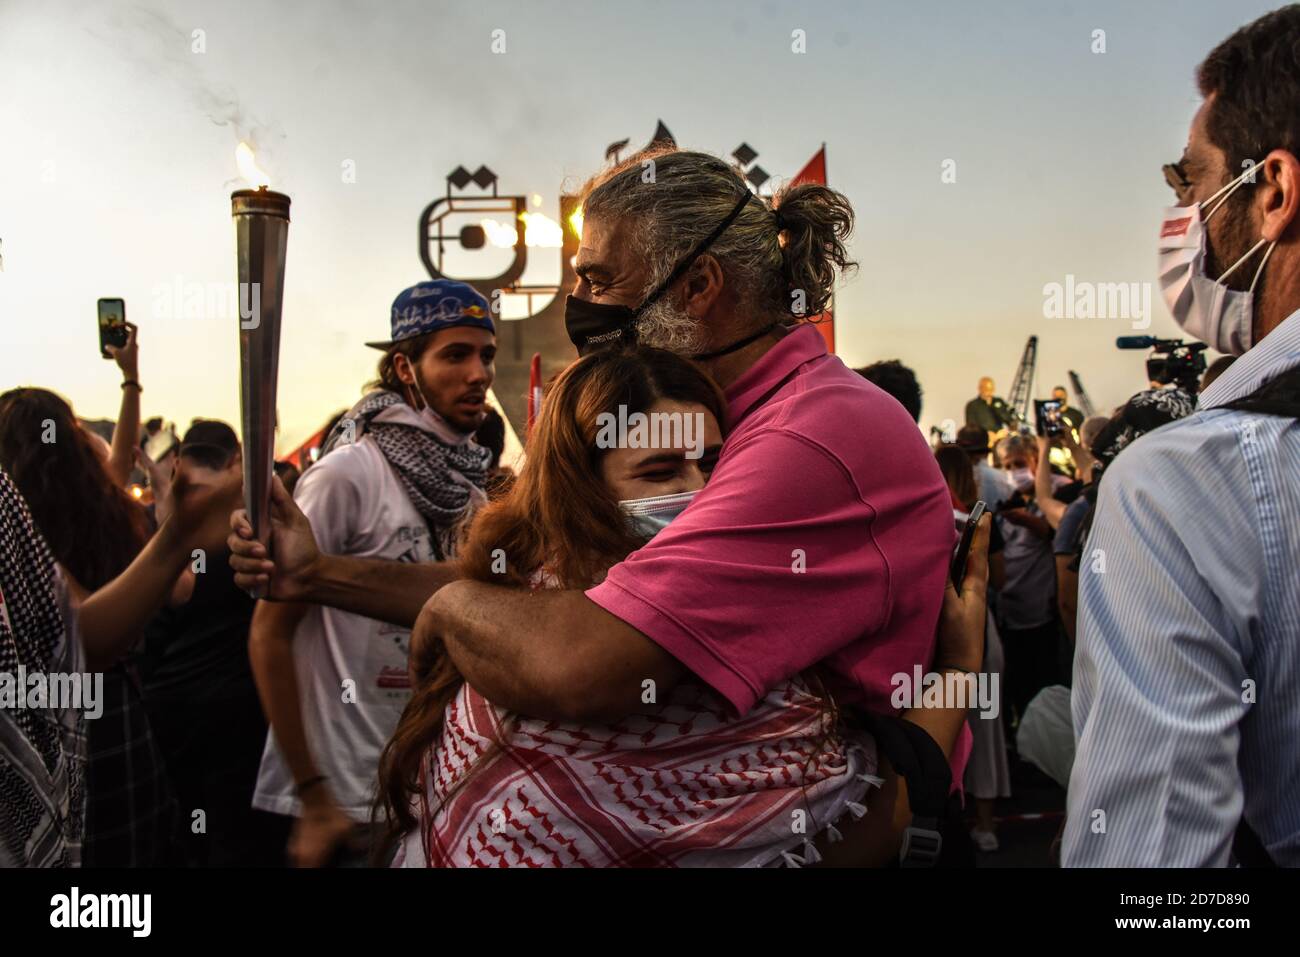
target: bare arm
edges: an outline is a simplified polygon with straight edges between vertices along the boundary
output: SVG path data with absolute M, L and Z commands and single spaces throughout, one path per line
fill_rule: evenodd
M 1062 442 L 1070 452 L 1072 457 L 1079 472 L 1079 480 L 1086 484 L 1092 482 L 1092 472 L 1096 461 L 1088 450 L 1083 447 L 1075 438 L 1072 430 L 1067 430 L 1062 436 Z
M 177 453 L 174 449 L 159 462 L 154 462 L 142 449 L 136 448 L 136 465 L 147 474 L 153 494 L 156 522 L 161 525 L 170 513 L 170 502 L 168 494 L 171 482 L 171 474 L 177 459 Z
M 824 866 L 882 866 L 896 857 L 912 817 L 906 782 L 882 755 L 878 773 L 885 781 L 867 795 L 867 815 L 840 828 L 844 840 L 832 845 L 823 833 L 815 842 Z M 989 569 L 987 552 L 992 516 L 984 516 L 973 541 L 966 581 L 960 597 L 948 583 L 941 614 L 934 670 L 976 673 L 982 669 Z M 967 702 L 943 701 L 941 707 L 908 709 L 902 718 L 924 729 L 950 760 L 968 716 Z
M 412 639 L 412 655 L 433 653 L 440 635 L 451 658 L 474 688 L 501 707 L 540 718 L 581 723 L 616 720 L 637 708 L 645 679 L 654 679 L 660 694 L 677 682 L 686 671 L 681 664 L 640 633 L 589 601 L 581 592 L 530 592 L 463 580 L 437 593 L 423 611 Z M 896 855 L 912 818 L 905 781 L 883 760 L 880 771 L 885 783 L 868 796 L 868 815 L 841 828 L 845 841 L 831 845 L 823 836 L 816 844 L 827 866 L 880 865 Z M 942 629 L 949 635 L 941 644 L 936 670 L 978 671 L 981 666 L 987 570 L 988 517 L 972 554 L 972 565 L 962 599 L 949 586 Z M 969 713 L 965 701 L 961 706 L 913 709 L 902 716 L 925 730 L 950 757 Z
M 677 659 L 633 627 L 591 602 L 581 591 L 529 591 L 461 579 L 435 593 L 419 616 L 412 637 L 412 658 L 424 656 L 442 645 L 469 684 L 502 708 L 539 718 L 587 723 L 621 719 L 641 705 L 644 681 L 652 680 L 660 697 L 680 680 L 685 670 Z
M 989 585 L 995 591 L 1000 592 L 1004 586 L 1006 579 L 1004 555 L 1000 551 L 989 555 L 988 559 L 989 569 Z
M 1053 527 L 1043 516 L 1030 513 L 1027 509 L 1022 508 L 1018 509 L 1009 509 L 1000 513 L 1001 517 L 1008 522 L 1029 529 L 1033 534 L 1042 539 L 1051 540 L 1054 535 Z
M 862 818 L 839 824 L 842 840 L 832 844 L 824 831 L 814 842 L 822 859 L 821 864 L 828 867 L 881 867 L 898 857 L 904 835 L 913 820 L 906 781 L 882 754 L 877 772 L 883 783 L 869 792 L 866 799 L 867 814 Z M 969 711 L 964 707 L 940 707 L 908 710 L 902 718 L 923 728 L 950 760 Z
M 93 594 L 88 594 L 77 584 L 69 583 L 74 597 L 81 600 L 76 617 L 89 668 L 96 671 L 110 667 L 129 651 L 150 619 L 168 599 L 179 575 L 189 559 L 189 553 L 169 522 L 163 525 L 127 569 Z
M 1074 555 L 1055 555 L 1058 609 L 1072 647 L 1076 638 L 1078 587 L 1078 573 L 1068 568 L 1074 559 Z
M 1035 478 L 1035 495 L 1037 504 L 1047 524 L 1053 529 L 1059 524 L 1067 506 L 1054 498 L 1050 458 L 1051 443 L 1046 437 L 1038 437 L 1039 450 L 1037 471 Z
M 167 600 L 167 606 L 171 608 L 177 608 L 187 603 L 192 597 L 197 581 L 194 573 L 191 567 L 186 567 L 178 577 Z
M 241 509 L 231 515 L 228 543 L 237 586 L 271 600 L 320 604 L 407 627 L 412 627 L 431 594 L 458 577 L 459 567 L 456 562 L 412 563 L 320 553 L 309 522 L 277 477 L 272 481 L 272 525 L 270 544 L 274 558 L 269 558 L 266 547 L 256 540 L 245 512 Z
M 682 678 L 685 667 L 650 639 L 587 599 L 581 591 L 527 591 L 462 579 L 436 592 L 421 612 L 412 636 L 412 661 L 445 650 L 470 685 L 500 707 L 539 718 L 584 723 L 617 720 L 637 708 L 645 679 L 653 680 L 661 694 Z M 979 671 L 982 661 L 988 575 L 987 549 L 991 517 L 982 520 L 972 550 L 966 586 L 960 598 L 949 584 L 941 618 L 935 670 Z M 884 785 L 869 796 L 867 815 L 843 829 L 845 840 L 832 846 L 822 838 L 818 846 L 826 864 L 881 864 L 897 853 L 911 815 L 905 783 L 886 762 L 881 763 Z M 951 707 L 912 709 L 903 718 L 923 728 L 950 757 L 968 715 L 968 702 L 950 702 Z
M 77 616 L 81 637 L 90 667 L 97 670 L 110 666 L 130 648 L 149 619 L 165 603 L 195 548 L 219 549 L 226 518 L 240 491 L 240 461 L 238 455 L 218 484 L 196 485 L 185 472 L 179 472 L 172 488 L 173 513 L 124 572 L 81 602 Z
M 125 486 L 136 463 L 136 451 L 139 446 L 140 420 L 140 389 L 138 383 L 138 345 L 136 341 L 137 327 L 127 322 L 128 339 L 124 347 L 108 346 L 107 350 L 113 357 L 124 377 L 124 382 L 135 382 L 135 385 L 123 385 L 120 410 L 114 428 L 108 469 L 118 485 Z
M 307 605 L 296 603 L 270 603 L 262 601 L 256 604 L 249 631 L 248 646 L 250 663 L 260 700 L 281 751 L 297 785 L 301 786 L 320 773 L 311 757 L 302 723 L 297 680 L 293 656 L 294 631 L 309 609 Z
M 302 806 L 302 814 L 295 820 L 288 848 L 289 861 L 297 867 L 317 867 L 325 865 L 353 829 L 352 820 L 337 805 L 329 783 L 314 760 L 303 722 L 293 647 L 295 630 L 310 608 L 306 604 L 260 601 L 255 609 L 249 632 L 249 656 L 256 685 L 277 745 L 292 775 Z
M 310 579 L 305 600 L 411 628 L 430 596 L 459 577 L 459 564 L 453 561 L 437 563 L 412 563 L 323 554 Z

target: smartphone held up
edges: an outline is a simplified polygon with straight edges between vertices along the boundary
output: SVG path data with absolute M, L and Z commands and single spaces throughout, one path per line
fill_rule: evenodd
M 112 356 L 108 349 L 109 345 L 120 349 L 126 346 L 129 336 L 126 320 L 124 299 L 119 298 L 100 298 L 97 302 L 99 341 L 101 357 L 110 360 Z
M 986 503 L 982 501 L 977 501 L 971 510 L 963 529 L 954 553 L 950 568 L 950 575 L 953 586 L 960 596 L 962 589 L 962 584 L 966 574 L 970 551 L 978 525 L 986 510 Z
M 1066 428 L 1066 424 L 1062 417 L 1062 402 L 1058 399 L 1047 399 L 1045 400 L 1035 400 L 1036 434 L 1041 437 L 1052 437 L 1062 434 Z

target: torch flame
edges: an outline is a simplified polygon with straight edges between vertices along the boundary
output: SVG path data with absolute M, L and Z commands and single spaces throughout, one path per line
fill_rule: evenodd
M 582 235 L 584 220 L 584 213 L 582 205 L 577 205 L 568 218 L 568 222 L 575 235 L 580 239 Z
M 519 217 L 525 222 L 525 245 L 552 248 L 560 248 L 563 244 L 563 234 L 560 225 L 541 212 L 522 212 Z
M 490 244 L 498 248 L 505 248 L 514 247 L 516 240 L 515 230 L 512 225 L 491 219 L 483 219 L 480 223 Z
M 560 225 L 541 212 L 526 212 L 519 213 L 519 220 L 524 223 L 524 237 L 525 245 L 530 247 L 559 248 L 563 245 L 563 233 Z M 512 224 L 484 218 L 480 223 L 490 244 L 498 248 L 509 248 L 514 246 L 516 241 L 516 231 Z
M 246 143 L 241 141 L 236 148 L 236 163 L 242 178 L 251 186 L 255 188 L 264 188 L 269 186 L 269 177 L 257 166 L 253 150 Z

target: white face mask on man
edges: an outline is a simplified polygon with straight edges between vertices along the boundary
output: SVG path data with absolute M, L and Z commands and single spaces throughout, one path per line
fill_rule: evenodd
M 648 541 L 653 538 L 675 518 L 684 511 L 696 495 L 697 490 L 679 493 L 629 500 L 621 500 L 618 505 L 627 515 L 635 533 Z
M 405 401 L 426 422 L 430 429 L 446 443 L 454 445 L 464 442 L 474 431 L 465 432 L 435 410 L 424 391 L 414 364 L 409 364 L 414 382 L 403 382 Z
M 1268 241 L 1263 238 L 1216 280 L 1205 275 L 1206 224 L 1226 203 L 1231 194 L 1256 171 L 1252 165 L 1240 176 L 1226 185 L 1203 203 L 1167 208 L 1159 237 L 1158 270 L 1162 294 L 1173 318 L 1187 334 L 1226 354 L 1241 355 L 1253 345 L 1253 293 L 1275 244 L 1270 242 L 1248 291 L 1229 289 L 1223 281 Z M 1212 204 L 1212 208 L 1202 217 L 1202 209 Z

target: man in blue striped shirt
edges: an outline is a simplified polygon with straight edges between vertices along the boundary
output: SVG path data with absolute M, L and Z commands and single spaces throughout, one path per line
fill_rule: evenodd
M 1077 752 L 1071 780 L 1062 861 L 1067 866 L 1225 866 L 1233 860 L 1234 835 L 1252 831 L 1274 864 L 1300 866 L 1300 421 L 1300 138 L 1300 7 L 1291 6 L 1267 15 L 1228 38 L 1200 66 L 1198 81 L 1205 100 L 1194 119 L 1184 159 L 1165 170 L 1180 203 L 1167 214 L 1160 242 L 1161 285 L 1171 312 L 1186 332 L 1239 359 L 1200 396 L 1198 412 L 1148 434 L 1118 457 L 1102 480 L 1095 523 L 1082 557 L 1073 707 Z M 1246 396 L 1273 414 L 1242 410 Z

